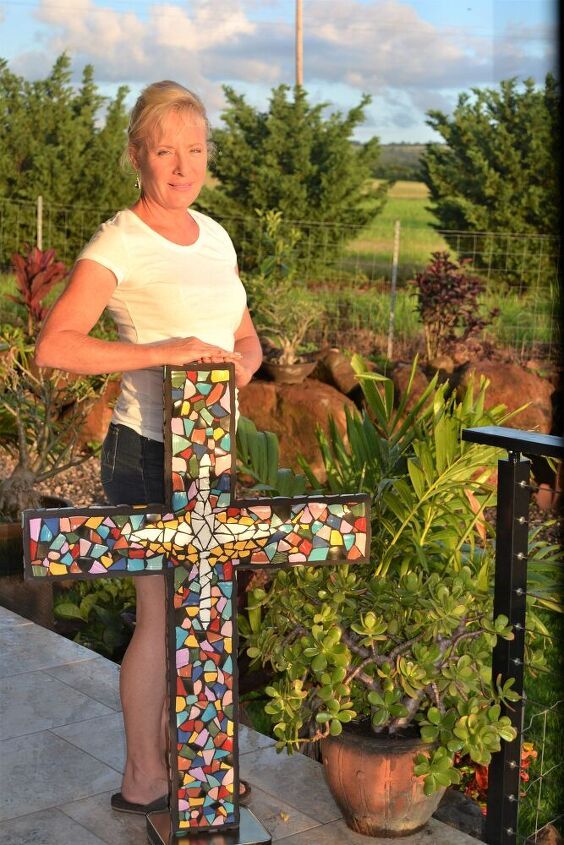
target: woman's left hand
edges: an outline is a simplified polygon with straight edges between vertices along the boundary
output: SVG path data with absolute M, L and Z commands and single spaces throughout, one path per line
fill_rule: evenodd
M 262 351 L 260 342 L 253 325 L 248 309 L 245 309 L 243 317 L 235 335 L 234 353 L 226 352 L 227 360 L 234 365 L 236 387 L 241 388 L 249 383 L 253 375 L 259 368 L 262 360 Z M 204 355 L 199 359 L 203 362 L 207 363 L 218 362 L 217 357 L 213 358 Z
M 235 379 L 237 388 L 241 388 L 248 384 L 251 380 L 254 371 L 246 367 L 244 363 L 240 362 L 234 362 L 235 372 Z
M 241 361 L 233 361 L 235 369 L 235 377 L 236 387 L 240 388 L 249 383 L 253 375 L 253 371 L 245 366 Z M 211 358 L 204 356 L 200 358 L 202 363 L 214 363 Z M 220 365 L 216 360 L 215 362 L 219 367 Z

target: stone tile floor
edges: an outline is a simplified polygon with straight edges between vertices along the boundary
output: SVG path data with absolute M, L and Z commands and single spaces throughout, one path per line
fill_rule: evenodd
M 145 845 L 145 820 L 135 816 L 113 813 L 109 806 L 109 795 L 119 787 L 124 759 L 124 743 L 118 691 L 119 667 L 110 661 L 1 607 L 0 612 L 0 845 Z M 270 739 L 242 725 L 240 733 L 240 773 L 252 783 L 251 808 L 271 833 L 274 842 L 297 845 L 386 845 L 390 840 L 360 836 L 348 829 L 326 787 L 321 766 L 303 755 L 277 755 Z M 433 819 L 422 832 L 403 839 L 404 845 L 476 845 L 477 840 Z

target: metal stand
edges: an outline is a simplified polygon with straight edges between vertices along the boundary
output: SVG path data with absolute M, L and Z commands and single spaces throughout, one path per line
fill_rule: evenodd
M 514 630 L 514 639 L 509 641 L 500 639 L 493 651 L 492 672 L 494 680 L 500 676 L 503 682 L 509 677 L 515 677 L 514 690 L 522 695 L 524 675 L 524 643 L 526 612 L 529 488 L 530 462 L 511 452 L 508 460 L 500 460 L 498 464 L 498 495 L 495 587 L 494 592 L 494 616 L 505 614 Z M 514 845 L 516 841 L 520 779 L 521 737 L 524 702 L 522 698 L 509 708 L 503 707 L 503 714 L 508 716 L 518 732 L 513 742 L 503 742 L 500 751 L 494 754 L 489 767 L 486 827 L 486 842 L 498 845 Z
M 508 458 L 499 461 L 497 507 L 495 582 L 494 591 L 494 616 L 505 615 L 513 629 L 514 640 L 498 640 L 492 654 L 492 672 L 494 683 L 499 676 L 503 682 L 512 676 L 515 680 L 514 690 L 523 696 L 527 580 L 529 487 L 530 461 L 520 454 L 564 457 L 564 438 L 495 426 L 487 426 L 462 431 L 462 440 L 503 448 L 508 451 Z M 493 754 L 488 771 L 488 793 L 485 840 L 490 845 L 516 845 L 519 801 L 522 721 L 524 713 L 524 697 L 510 707 L 502 706 L 502 714 L 508 716 L 518 733 L 514 741 L 501 743 L 501 750 Z
M 242 806 L 240 810 L 240 825 L 238 829 L 212 833 L 205 833 L 198 831 L 178 837 L 173 833 L 170 815 L 168 812 L 155 812 L 147 815 L 147 832 L 149 845 L 271 845 L 271 836 L 250 810 Z

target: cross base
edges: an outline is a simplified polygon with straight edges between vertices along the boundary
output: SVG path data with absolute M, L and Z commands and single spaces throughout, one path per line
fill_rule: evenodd
M 212 833 L 195 832 L 179 837 L 175 836 L 172 830 L 170 814 L 166 812 L 153 812 L 147 816 L 147 832 L 149 845 L 271 845 L 271 836 L 251 811 L 244 807 L 240 807 L 240 825 L 238 829 Z

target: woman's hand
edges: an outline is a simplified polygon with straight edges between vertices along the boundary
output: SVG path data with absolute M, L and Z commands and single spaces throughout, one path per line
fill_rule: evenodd
M 250 382 L 254 372 L 255 371 L 251 369 L 244 363 L 241 353 L 229 353 L 238 357 L 231 361 L 234 365 L 235 371 L 235 379 L 236 387 L 239 388 L 243 387 Z M 200 360 L 204 363 L 214 363 L 215 361 L 211 357 L 205 356 Z M 221 363 L 226 362 L 222 360 Z
M 244 386 L 250 382 L 254 371 L 247 366 L 245 364 L 240 353 L 235 352 L 230 354 L 237 357 L 232 360 L 230 358 L 228 362 L 233 363 L 235 368 L 235 377 L 236 387 L 239 388 Z M 205 356 L 200 359 L 203 363 L 215 363 L 216 361 L 211 357 Z M 222 359 L 219 363 L 225 363 L 226 361 Z
M 237 352 L 232 352 L 205 342 L 195 337 L 189 337 L 163 341 L 152 344 L 158 351 L 159 363 L 178 366 L 194 362 L 199 362 L 211 364 L 232 363 L 236 365 L 241 361 L 241 354 Z
M 248 367 L 241 361 L 234 361 L 235 371 L 235 375 L 236 387 L 239 388 L 243 387 L 250 382 L 254 373 L 254 370 Z

